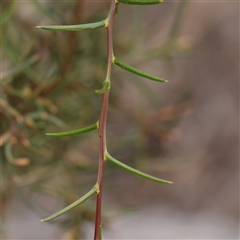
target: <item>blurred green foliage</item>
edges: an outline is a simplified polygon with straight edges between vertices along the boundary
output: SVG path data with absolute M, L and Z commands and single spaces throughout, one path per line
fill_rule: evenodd
M 102 2 L 98 10 L 83 17 L 84 6 L 85 0 L 78 1 L 40 2 L 33 0 L 25 3 L 12 0 L 2 2 L 2 9 L 1 26 L 2 30 L 1 41 L 2 62 L 0 110 L 1 124 L 0 134 L 3 182 L 1 192 L 3 199 L 3 210 L 13 191 L 25 203 L 36 211 L 41 219 L 49 214 L 51 209 L 44 209 L 33 193 L 40 193 L 57 199 L 61 199 L 68 204 L 74 201 L 94 183 L 97 167 L 97 138 L 94 133 L 68 138 L 53 138 L 45 136 L 46 132 L 66 131 L 83 127 L 93 124 L 97 121 L 101 105 L 101 97 L 93 91 L 100 88 L 105 77 L 106 59 L 106 48 L 105 35 L 101 29 L 82 32 L 47 32 L 39 30 L 34 26 L 49 22 L 59 24 L 78 24 L 84 22 L 92 22 L 102 20 L 106 14 L 109 4 Z M 140 121 L 132 128 L 125 132 L 117 144 L 111 143 L 112 152 L 121 151 L 131 142 L 137 141 L 136 145 L 128 148 L 132 149 L 138 148 L 139 153 L 134 150 L 128 160 L 132 160 L 150 153 L 154 154 L 155 145 L 149 145 L 145 139 L 148 134 L 150 139 L 161 138 L 171 131 L 187 105 L 181 104 L 170 110 L 166 109 L 155 113 L 165 117 L 168 113 L 167 123 L 164 127 L 153 132 L 148 126 L 152 124 L 158 126 L 159 122 L 154 122 L 154 117 L 147 122 Z M 78 239 L 82 232 L 77 227 L 83 220 L 93 220 L 94 216 L 90 202 L 74 209 L 63 219 L 54 221 L 71 230 L 72 239 Z M 171 59 L 171 51 L 185 52 L 178 42 L 174 42 L 176 36 L 174 30 L 179 28 L 176 24 L 181 16 L 180 12 L 165 47 L 153 50 L 146 60 L 162 57 L 169 63 Z M 120 96 L 122 84 L 120 80 L 120 76 L 117 71 L 114 76 L 115 82 L 111 92 L 110 109 L 114 114 L 115 108 L 121 108 Z M 153 94 L 144 81 L 139 81 L 136 85 L 156 108 L 160 108 Z M 134 53 L 135 36 L 126 41 L 115 39 L 116 52 L 121 52 L 132 47 Z M 136 119 L 129 112 L 122 110 L 131 117 Z M 140 134 L 135 133 L 140 129 Z M 108 169 L 108 173 L 114 169 Z

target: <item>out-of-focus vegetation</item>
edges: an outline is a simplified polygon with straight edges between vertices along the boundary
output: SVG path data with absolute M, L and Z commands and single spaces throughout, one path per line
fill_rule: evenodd
M 47 137 L 45 133 L 50 132 L 65 131 L 82 127 L 95 123 L 99 115 L 102 98 L 93 91 L 100 88 L 105 77 L 106 59 L 106 39 L 102 29 L 82 32 L 46 32 L 35 28 L 35 25 L 43 25 L 47 23 L 62 25 L 102 20 L 106 14 L 109 3 L 105 2 L 87 4 L 87 1 L 43 2 L 33 0 L 26 3 L 15 1 L 2 1 L 3 15 L 1 19 L 2 35 L 1 42 L 2 60 L 1 89 L 1 149 L 3 182 L 2 187 L 3 205 L 2 214 L 13 192 L 28 206 L 38 213 L 40 218 L 50 214 L 52 209 L 44 209 L 34 194 L 38 193 L 60 199 L 68 204 L 74 201 L 94 183 L 97 167 L 97 138 L 94 133 L 68 138 L 55 138 Z M 132 165 L 138 165 L 142 168 L 152 169 L 145 161 L 147 157 L 164 156 L 166 143 L 177 141 L 181 135 L 175 127 L 179 119 L 192 111 L 191 93 L 185 95 L 170 107 L 164 106 L 158 99 L 143 80 L 136 80 L 134 75 L 131 82 L 148 102 L 152 111 L 147 116 L 142 112 L 129 111 L 121 100 L 123 92 L 122 73 L 117 70 L 114 74 L 114 81 L 111 93 L 108 131 L 110 142 L 111 152 L 121 152 Z M 129 63 L 143 65 L 142 59 L 152 61 L 161 59 L 166 68 L 173 69 L 173 54 L 180 56 L 191 54 L 191 41 L 186 38 L 179 38 L 179 33 L 186 9 L 187 3 L 183 2 L 178 7 L 167 38 L 164 44 L 153 49 L 149 46 L 149 55 L 142 58 L 141 39 L 141 24 L 138 17 L 143 16 L 145 10 L 134 8 L 133 15 L 128 27 L 133 29 L 134 34 L 130 37 L 121 30 L 121 38 L 115 38 L 114 47 L 118 55 L 124 55 L 127 51 L 126 57 Z M 72 239 L 78 239 L 81 233 L 78 227 L 84 220 L 93 220 L 94 216 L 92 202 L 79 207 L 70 212 L 68 216 L 54 222 L 71 231 Z M 122 124 L 117 131 L 111 127 L 111 121 L 118 114 L 116 108 L 121 110 L 128 122 Z M 115 169 L 109 166 L 105 174 L 112 175 Z M 149 31 L 158 32 L 149 27 Z M 97 9 L 90 9 L 95 4 Z

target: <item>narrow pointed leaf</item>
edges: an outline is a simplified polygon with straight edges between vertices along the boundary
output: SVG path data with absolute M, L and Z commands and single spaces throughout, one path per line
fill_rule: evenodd
M 126 70 L 135 74 L 151 80 L 159 82 L 168 82 L 168 81 L 162 78 L 157 77 L 153 75 L 147 73 L 139 70 L 119 60 L 114 57 L 113 59 L 113 63 L 118 66 L 121 67 L 121 68 Z
M 103 88 L 98 90 L 96 90 L 94 91 L 98 94 L 102 94 L 106 92 L 108 89 L 109 91 L 110 85 L 110 81 L 105 80 L 103 83 Z
M 163 2 L 163 0 L 119 0 L 117 1 L 125 4 L 140 5 L 146 5 L 157 4 Z
M 62 25 L 56 26 L 58 25 L 48 26 L 37 26 L 37 28 L 45 29 L 45 30 L 62 31 L 76 31 L 89 29 L 93 29 L 103 27 L 105 26 L 105 20 L 102 21 L 91 23 L 75 25 Z
M 41 222 L 46 222 L 56 218 L 61 215 L 67 212 L 84 202 L 93 195 L 93 194 L 98 193 L 98 185 L 96 184 L 89 192 L 79 199 L 70 205 L 56 213 L 47 218 L 41 220 Z
M 157 182 L 165 184 L 172 184 L 172 182 L 170 181 L 164 180 L 150 175 L 142 172 L 127 165 L 119 161 L 113 157 L 112 157 L 108 152 L 105 157 L 106 157 L 106 159 L 110 161 L 120 167 L 134 174 L 147 179 Z
M 55 133 L 46 133 L 46 135 L 53 137 L 60 137 L 71 136 L 76 135 L 87 132 L 94 130 L 98 128 L 98 124 L 96 122 L 96 124 L 83 128 L 75 130 L 65 132 Z

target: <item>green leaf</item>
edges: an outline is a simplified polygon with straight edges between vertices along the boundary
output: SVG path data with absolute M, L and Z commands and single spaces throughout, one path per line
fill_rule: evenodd
M 157 4 L 163 2 L 163 0 L 117 0 L 117 1 L 125 4 L 140 5 L 146 5 Z
M 108 160 L 120 167 L 134 174 L 139 176 L 150 180 L 153 181 L 165 184 L 172 184 L 172 182 L 170 181 L 164 180 L 150 175 L 142 172 L 131 167 L 119 161 L 113 157 L 108 153 L 105 155 L 106 159 L 107 160 Z
M 145 72 L 139 70 L 119 60 L 114 57 L 113 58 L 113 63 L 118 66 L 121 67 L 121 68 L 126 70 L 135 74 L 151 80 L 159 82 L 167 82 L 169 81 L 162 78 L 157 77 L 153 75 L 151 75 Z
M 102 94 L 106 92 L 106 91 L 110 89 L 110 81 L 106 80 L 103 82 L 103 88 L 98 90 L 96 90 L 94 91 L 98 94 Z
M 95 193 L 98 194 L 99 190 L 98 184 L 96 184 L 89 192 L 82 197 L 65 208 L 52 215 L 47 218 L 41 220 L 41 222 L 46 222 L 56 218 L 61 215 L 67 212 L 84 202 L 89 198 Z
M 102 21 L 91 23 L 75 25 L 69 25 L 49 26 L 37 26 L 35 27 L 43 29 L 47 30 L 62 31 L 76 31 L 89 29 L 93 29 L 103 27 L 105 26 L 105 20 Z
M 46 135 L 53 137 L 60 137 L 71 136 L 76 135 L 87 132 L 97 129 L 98 129 L 98 123 L 95 124 L 84 128 L 83 128 L 75 130 L 65 132 L 55 133 L 46 133 Z

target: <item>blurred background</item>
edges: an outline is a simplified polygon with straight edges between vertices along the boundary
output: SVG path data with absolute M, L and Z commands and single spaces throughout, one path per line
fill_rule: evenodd
M 118 159 L 138 169 L 164 179 L 173 181 L 174 185 L 161 185 L 132 175 L 108 163 L 105 170 L 103 212 L 103 239 L 239 239 L 239 3 L 235 1 L 221 2 L 217 1 L 167 2 L 152 6 L 133 6 L 121 4 L 114 24 L 114 50 L 116 57 L 139 69 L 169 80 L 169 83 L 158 83 L 141 78 L 114 66 L 107 127 L 107 139 L 109 152 Z M 84 195 L 95 183 L 97 175 L 98 140 L 96 132 L 86 133 L 78 136 L 62 138 L 49 138 L 44 133 L 72 130 L 93 124 L 98 120 L 102 96 L 95 94 L 94 90 L 101 88 L 106 73 L 106 29 L 100 29 L 72 32 L 54 32 L 37 29 L 37 25 L 77 24 L 104 20 L 111 1 L 91 1 L 87 0 L 65 1 L 43 1 L 31 0 L 25 1 L 3 0 L 1 19 L 1 129 L 0 135 L 1 151 L 1 238 L 6 240 L 21 239 L 92 239 L 95 209 L 95 197 L 61 217 L 49 223 L 40 223 L 39 220 L 50 215 Z

